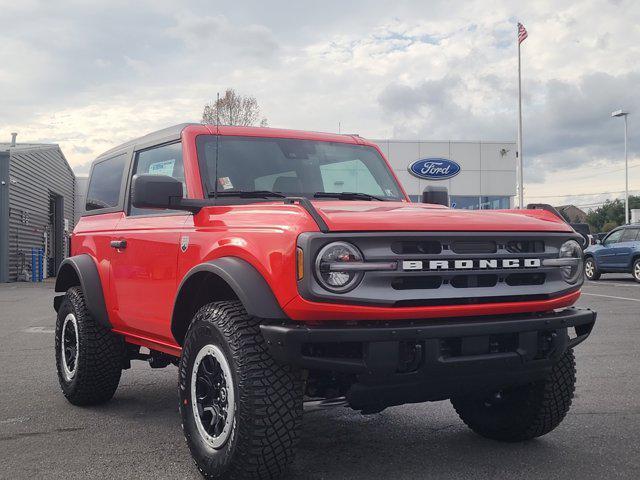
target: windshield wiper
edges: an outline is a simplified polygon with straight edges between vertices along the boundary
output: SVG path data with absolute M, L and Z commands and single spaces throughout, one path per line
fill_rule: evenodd
M 212 198 L 216 196 L 219 197 L 228 197 L 251 198 L 267 198 L 271 197 L 280 198 L 286 198 L 287 196 L 281 193 L 265 190 L 248 191 L 238 190 L 234 190 L 232 191 L 218 191 L 217 193 L 209 192 L 208 197 Z
M 352 192 L 317 192 L 314 194 L 314 198 L 335 198 L 343 200 L 369 200 L 386 201 L 385 199 L 372 195 L 364 193 Z

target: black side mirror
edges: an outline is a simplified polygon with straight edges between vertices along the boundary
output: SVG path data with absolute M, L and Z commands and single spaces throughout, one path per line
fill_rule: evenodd
M 422 195 L 422 202 L 425 203 L 442 205 L 448 207 L 450 206 L 449 199 L 448 190 L 446 187 L 436 186 L 432 186 L 430 185 L 425 188 Z
M 164 209 L 184 210 L 196 213 L 206 204 L 201 200 L 195 200 L 183 199 L 183 183 L 172 177 L 164 175 L 144 174 L 137 174 L 133 176 L 131 192 L 131 200 L 134 207 L 139 208 Z

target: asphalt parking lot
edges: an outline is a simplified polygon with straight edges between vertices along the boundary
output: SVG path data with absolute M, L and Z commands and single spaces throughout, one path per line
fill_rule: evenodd
M 591 339 L 577 348 L 578 379 L 577 394 L 570 414 L 555 431 L 541 439 L 523 444 L 502 444 L 477 437 L 462 424 L 448 402 L 396 407 L 366 418 L 345 408 L 305 413 L 301 445 L 290 479 L 468 479 L 640 478 L 640 287 L 627 276 L 606 275 L 600 282 L 586 284 L 579 305 L 593 307 L 600 315 Z M 59 390 L 55 369 L 53 345 L 54 314 L 51 307 L 52 283 L 38 284 L 0 284 L 0 478 L 200 478 L 192 464 L 182 433 L 177 408 L 176 369 L 152 370 L 141 361 L 125 372 L 112 403 L 95 408 L 76 408 L 66 402 Z

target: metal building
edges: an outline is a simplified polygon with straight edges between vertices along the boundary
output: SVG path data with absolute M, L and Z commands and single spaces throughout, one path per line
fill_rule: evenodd
M 0 143 L 0 282 L 31 279 L 32 249 L 44 249 L 43 276 L 54 275 L 58 267 L 69 251 L 69 235 L 74 225 L 75 176 L 59 146 L 55 144 L 37 144 L 15 143 L 15 133 L 11 143 Z
M 425 188 L 430 185 L 438 185 L 447 187 L 452 207 L 464 209 L 500 209 L 513 207 L 517 188 L 515 146 L 514 142 L 456 141 L 408 141 L 391 139 L 389 140 L 374 140 L 385 154 L 399 179 L 412 200 L 419 201 Z M 455 173 L 451 175 L 432 176 L 428 178 L 411 169 L 413 164 L 423 165 L 427 162 L 443 162 L 457 165 Z

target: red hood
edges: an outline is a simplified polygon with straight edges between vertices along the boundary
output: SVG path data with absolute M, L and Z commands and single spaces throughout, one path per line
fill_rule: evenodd
M 362 201 L 313 201 L 314 205 L 324 219 L 331 231 L 539 231 L 572 232 L 572 228 L 554 215 L 544 210 L 488 210 L 478 211 L 449 209 L 441 206 L 415 203 Z

